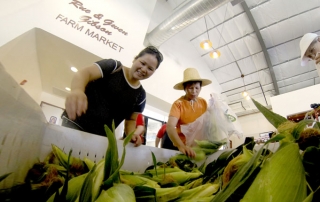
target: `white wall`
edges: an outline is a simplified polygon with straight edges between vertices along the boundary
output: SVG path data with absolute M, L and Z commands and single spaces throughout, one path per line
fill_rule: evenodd
M 255 113 L 253 114 L 247 115 L 240 117 L 238 117 L 238 119 L 242 127 L 244 137 L 250 137 L 259 138 L 259 134 L 263 132 L 274 131 L 276 130 L 267 120 L 261 113 Z
M 317 85 L 316 85 L 305 88 L 291 92 L 272 97 L 271 96 L 271 101 L 272 107 L 274 112 L 279 114 L 285 117 L 286 119 L 287 115 L 288 115 L 292 114 L 309 110 L 311 110 L 310 104 L 315 103 L 320 103 L 320 84 L 319 84 Z

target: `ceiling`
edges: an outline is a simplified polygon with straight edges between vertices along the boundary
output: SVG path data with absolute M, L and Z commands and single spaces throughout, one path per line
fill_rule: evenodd
M 212 0 L 211 3 L 220 2 L 219 7 L 196 18 L 173 35 L 169 37 L 158 46 L 161 51 L 165 53 L 170 51 L 184 56 L 197 55 L 202 64 L 206 64 L 205 68 L 209 68 L 212 74 L 207 76 L 217 81 L 228 104 L 235 113 L 239 116 L 257 112 L 251 101 L 246 101 L 240 92 L 247 90 L 252 97 L 271 109 L 270 97 L 300 89 L 320 83 L 320 79 L 312 62 L 304 67 L 300 66 L 299 40 L 306 32 L 320 33 L 320 0 L 247 0 L 242 2 L 238 0 L 232 1 Z M 24 34 L 0 48 L 0 59 L 5 67 L 10 62 L 15 62 L 14 66 L 21 67 L 26 59 L 34 58 L 34 63 L 38 63 L 40 70 L 41 84 L 44 91 L 63 97 L 68 93 L 64 87 L 69 85 L 73 74 L 69 68 L 71 64 L 79 67 L 88 65 L 100 58 L 74 45 L 60 39 L 42 30 L 34 29 Z M 186 6 L 201 0 L 158 0 L 151 20 L 146 38 L 167 19 L 182 12 L 188 15 L 195 13 L 201 13 L 201 9 L 185 11 Z M 221 52 L 221 57 L 217 59 L 209 58 L 209 51 L 200 48 L 200 42 L 209 38 L 213 42 L 213 47 Z M 148 100 L 162 104 L 154 107 L 167 109 L 171 104 L 149 94 Z M 28 76 L 18 68 L 15 73 L 18 82 Z M 11 52 L 18 53 L 20 60 L 13 60 Z M 30 46 L 28 52 L 22 47 Z M 178 47 L 177 44 L 184 44 L 183 48 Z M 170 23 L 171 27 L 180 25 Z M 33 80 L 27 78 L 29 84 Z
M 320 0 L 303 1 L 299 0 L 282 0 L 210 1 L 213 3 L 228 2 L 230 3 L 222 3 L 211 11 L 201 15 L 201 11 L 189 7 L 197 1 L 185 0 L 158 0 L 148 31 L 150 33 L 154 31 L 161 32 L 161 27 L 168 25 L 160 22 L 168 23 L 168 19 L 172 22 L 178 16 L 184 15 L 195 16 L 201 16 L 194 22 L 188 24 L 170 38 L 157 45 L 161 50 L 174 49 L 172 39 L 179 40 L 183 43 L 188 44 L 190 48 L 179 49 L 186 55 L 197 53 L 211 71 L 213 76 L 218 82 L 229 106 L 240 116 L 257 111 L 255 107 L 240 94 L 245 90 L 254 98 L 266 106 L 270 107 L 270 97 L 308 87 L 319 83 L 320 79 L 313 62 L 304 67 L 300 67 L 300 59 L 299 42 L 302 36 L 308 32 L 319 33 L 320 29 Z M 200 48 L 200 42 L 209 38 L 212 43 L 214 49 L 218 49 L 221 53 L 221 57 L 213 60 L 209 55 L 210 50 L 204 50 Z M 173 23 L 168 26 L 174 27 L 179 25 Z M 158 33 L 157 38 L 165 34 Z

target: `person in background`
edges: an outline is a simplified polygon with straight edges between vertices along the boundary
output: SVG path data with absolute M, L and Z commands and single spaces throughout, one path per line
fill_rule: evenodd
M 184 73 L 183 81 L 175 85 L 173 89 L 180 90 L 185 90 L 185 95 L 181 97 L 172 104 L 167 125 L 167 131 L 168 135 L 176 149 L 185 154 L 191 157 L 195 157 L 195 153 L 190 147 L 186 145 L 186 138 L 182 132 L 180 126 L 184 124 L 192 123 L 199 117 L 204 114 L 207 109 L 207 104 L 204 98 L 198 97 L 202 87 L 207 85 L 211 83 L 211 81 L 207 79 L 202 79 L 199 75 L 198 71 L 194 68 L 187 68 Z
M 319 53 L 320 53 L 320 38 L 317 34 L 311 33 L 307 33 L 301 38 L 300 42 L 301 60 L 301 66 L 305 66 L 309 61 L 314 60 L 316 65 L 317 64 L 320 63 L 320 54 L 316 54 Z
M 136 129 L 133 135 L 134 136 L 138 136 L 141 140 L 141 144 L 145 144 L 145 140 L 144 136 L 145 128 L 144 116 L 140 113 L 139 113 L 136 120 Z
M 101 60 L 77 72 L 72 81 L 70 94 L 66 98 L 65 106 L 66 110 L 62 115 L 63 122 L 62 125 L 68 127 L 103 136 L 106 136 L 104 129 L 105 124 L 112 129 L 113 120 L 116 128 L 125 119 L 124 131 L 128 135 L 136 129 L 136 119 L 139 113 L 143 112 L 146 102 L 146 93 L 139 80 L 147 79 L 153 75 L 163 60 L 163 56 L 158 49 L 152 46 L 148 46 L 139 53 L 133 60 L 131 68 L 122 65 L 121 62 L 113 59 L 107 59 Z M 136 133 L 131 139 L 137 146 L 141 144 L 141 139 Z
M 159 130 L 156 137 L 155 143 L 155 147 L 158 147 L 159 146 L 159 142 L 161 147 L 162 147 L 162 139 L 164 135 L 166 132 L 166 121 Z

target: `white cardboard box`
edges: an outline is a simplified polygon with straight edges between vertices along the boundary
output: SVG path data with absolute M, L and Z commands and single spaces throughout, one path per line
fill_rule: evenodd
M 28 171 L 36 161 L 42 161 L 47 154 L 51 151 L 51 144 L 57 145 L 67 153 L 72 149 L 72 155 L 78 157 L 82 158 L 86 156 L 92 160 L 97 162 L 104 157 L 108 143 L 107 138 L 100 136 L 75 130 L 60 126 L 48 124 L 40 107 L 6 71 L 0 63 L 0 176 L 7 173 L 13 173 L 0 183 L 0 188 L 8 188 L 18 183 L 24 182 L 25 177 Z M 122 169 L 143 172 L 148 166 L 153 164 L 152 159 L 151 151 L 154 153 L 158 161 L 166 161 L 172 156 L 178 153 L 178 151 L 169 150 L 146 146 L 135 147 L 130 142 L 126 148 L 126 155 L 125 162 Z M 123 148 L 122 145 L 123 141 L 118 140 L 119 157 L 121 157 Z M 209 163 L 222 152 L 220 151 L 207 158 Z

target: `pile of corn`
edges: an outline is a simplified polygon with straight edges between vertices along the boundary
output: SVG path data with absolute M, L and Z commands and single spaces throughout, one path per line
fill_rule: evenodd
M 149 201 L 195 201 L 204 202 L 209 201 L 218 202 L 231 201 L 254 202 L 304 202 L 319 201 L 318 190 L 320 186 L 320 158 L 319 137 L 320 131 L 317 123 L 313 129 L 305 127 L 311 122 L 305 121 L 293 123 L 265 108 L 253 99 L 254 104 L 277 129 L 278 133 L 271 138 L 262 148 L 255 152 L 253 140 L 233 149 L 225 150 L 217 159 L 207 164 L 205 160 L 199 168 L 194 161 L 202 161 L 209 155 L 217 151 L 224 143 L 220 142 L 196 141 L 198 146 L 192 149 L 196 150 L 197 158 L 193 159 L 181 154 L 172 157 L 166 162 L 157 162 L 155 154 L 151 153 L 154 165 L 149 167 L 142 173 L 127 171 L 121 169 L 125 159 L 125 147 L 131 139 L 131 134 L 123 141 L 123 154 L 121 159 L 118 155 L 117 143 L 113 131 L 105 127 L 109 143 L 104 160 L 95 163 L 86 158 L 82 160 L 72 157 L 70 150 L 69 156 L 56 146 L 52 144 L 53 152 L 45 161 L 55 164 L 55 168 L 62 173 L 60 185 L 46 201 L 50 202 L 63 201 L 96 202 L 108 201 L 112 202 Z M 273 153 L 268 148 L 269 142 L 279 142 L 279 149 Z M 78 173 L 75 168 L 83 168 Z M 4 178 L 0 176 L 0 181 Z

